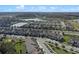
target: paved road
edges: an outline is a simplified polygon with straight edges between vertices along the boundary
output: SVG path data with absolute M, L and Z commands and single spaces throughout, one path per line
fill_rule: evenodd
M 79 48 L 74 47 L 63 43 L 61 43 L 57 41 L 49 39 L 46 40 L 54 43 L 58 43 L 58 46 L 62 47 L 63 44 L 65 46 L 65 50 L 66 49 L 70 51 L 71 47 L 74 51 L 78 51 L 79 53 Z
M 37 38 L 37 42 L 39 45 L 43 50 L 45 54 L 52 54 L 48 48 L 46 47 L 44 43 L 45 43 L 46 40 L 47 42 L 47 38 Z
M 71 48 L 73 48 L 74 51 L 78 51 L 79 52 L 79 48 L 76 48 L 76 47 L 72 47 L 73 46 L 67 45 L 67 44 L 59 43 L 58 41 L 52 40 L 47 38 L 39 38 L 39 37 L 33 37 L 37 39 L 37 42 L 41 49 L 42 48 L 45 54 L 52 54 L 52 52 L 50 52 L 50 50 L 44 44 L 46 41 L 50 41 L 54 43 L 58 43 L 58 46 L 62 47 L 62 45 L 64 45 L 66 50 L 67 49 L 69 52 Z M 33 51 L 34 50 L 34 47 L 33 46 L 30 46 L 32 44 L 30 43 L 31 42 L 30 39 L 29 40 L 27 40 L 27 48 L 29 50 L 30 53 L 35 53 Z M 56 53 L 53 49 L 54 53 Z M 31 50 L 32 52 L 30 52 Z M 29 42 L 28 42 L 29 41 Z M 36 53 L 36 52 L 35 52 Z
M 28 37 L 25 39 L 26 41 L 27 50 L 29 54 L 38 54 L 37 50 L 34 48 L 36 47 L 31 44 L 36 44 L 32 41 L 31 37 Z
M 79 36 L 79 32 L 69 31 L 64 31 L 63 30 L 64 34 L 75 35 Z
M 37 44 L 30 38 L 32 37 L 26 37 L 25 41 L 27 42 L 25 43 L 27 48 L 28 53 L 31 54 L 38 54 L 43 52 L 40 50 L 38 52 L 39 47 L 38 49 L 34 47 L 37 47 Z M 34 44 L 36 45 L 33 45 Z
M 79 32 L 73 31 L 65 31 L 57 30 L 51 30 L 54 31 L 58 32 L 56 31 L 64 32 L 64 34 L 75 35 L 79 36 Z

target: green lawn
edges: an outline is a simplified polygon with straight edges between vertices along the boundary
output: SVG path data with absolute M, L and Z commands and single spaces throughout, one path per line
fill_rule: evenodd
M 11 48 L 13 49 L 13 47 L 15 51 L 17 54 L 21 54 L 24 53 L 22 54 L 26 53 L 26 49 L 25 42 L 21 39 L 16 39 L 16 41 L 12 41 L 12 38 L 6 37 L 5 37 L 3 41 L 4 43 L 4 45 L 5 43 L 8 49 L 8 51 L 12 49 Z
M 71 38 L 72 40 L 73 36 L 75 38 L 79 38 L 79 36 L 75 35 L 64 35 L 64 43 L 68 43 Z
M 9 43 L 13 40 L 11 38 L 7 37 L 6 36 L 3 40 L 4 43 Z
M 71 39 L 71 36 L 69 35 L 64 35 L 64 39 L 66 43 L 67 42 Z
M 15 45 L 15 48 L 16 52 L 20 54 L 21 53 L 26 53 L 26 47 L 23 41 L 17 41 Z
M 24 48 L 22 43 L 16 43 L 15 45 L 15 49 L 17 53 L 22 53 Z
M 64 49 L 58 48 L 56 47 L 51 44 L 47 44 L 50 46 L 51 46 L 52 49 L 58 54 L 66 54 L 68 53 L 63 50 Z
M 75 22 L 71 22 L 71 23 L 74 28 L 74 30 L 78 30 L 79 28 L 79 23 L 74 21 Z
M 53 50 L 58 54 L 72 54 L 72 52 L 69 52 L 63 49 L 64 48 L 57 47 L 50 43 L 48 43 L 48 46 L 52 48 L 52 50 Z

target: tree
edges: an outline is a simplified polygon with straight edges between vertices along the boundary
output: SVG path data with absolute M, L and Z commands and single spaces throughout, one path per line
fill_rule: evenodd
M 58 45 L 56 42 L 55 44 L 56 48 Z
M 65 48 L 64 44 L 63 46 L 62 44 L 62 48 Z
M 7 49 L 4 43 L 2 43 L 0 47 L 0 52 L 3 54 L 5 54 L 7 51 L 8 46 Z
M 73 51 L 72 47 L 70 50 Z

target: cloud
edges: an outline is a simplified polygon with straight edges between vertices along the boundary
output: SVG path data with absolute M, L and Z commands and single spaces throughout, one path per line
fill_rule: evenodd
M 79 11 L 79 7 L 76 7 L 72 8 L 66 8 L 62 9 L 62 11 L 71 12 L 75 12 Z
M 54 11 L 58 8 L 57 7 L 49 6 L 39 6 L 33 10 L 40 12 L 38 11 L 43 12 Z
M 45 6 L 39 6 L 34 8 L 33 7 L 34 11 L 38 11 L 38 12 L 42 11 L 46 11 L 47 9 L 47 7 Z
M 5 10 L 3 8 L 3 12 L 13 12 L 13 9 L 10 8 Z
M 39 6 L 38 8 L 39 10 L 43 10 L 47 8 L 48 7 L 43 6 Z
M 37 12 L 41 11 L 39 12 L 46 11 L 44 12 L 48 11 L 51 12 L 51 11 L 55 12 L 53 11 L 58 12 L 66 12 L 79 11 L 79 7 L 75 7 L 73 8 L 68 6 L 64 7 L 60 6 L 29 6 L 20 5 L 16 6 L 16 11 L 19 12 L 29 11 L 33 12 L 34 11 L 39 11 Z M 10 9 L 10 11 L 11 11 L 11 10 Z
M 24 9 L 24 5 L 20 5 L 15 8 L 19 9 Z
M 57 9 L 57 7 L 50 6 L 52 7 L 49 8 L 53 10 Z
M 16 6 L 16 11 L 20 12 L 18 11 L 24 11 L 24 5 L 18 5 L 20 6 Z
M 42 11 L 40 12 L 45 11 L 47 10 L 47 7 L 45 6 L 25 6 L 25 9 L 23 10 L 33 12 L 37 12 Z
M 74 9 L 78 10 L 76 11 L 79 11 L 79 7 L 78 7 Z

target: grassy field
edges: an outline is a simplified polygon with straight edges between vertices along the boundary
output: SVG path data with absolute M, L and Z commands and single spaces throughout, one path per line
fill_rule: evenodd
M 24 42 L 19 40 L 19 41 L 16 42 L 15 47 L 16 52 L 20 54 L 21 53 L 26 53 L 26 47 L 24 43 Z
M 64 35 L 64 43 L 68 43 L 72 38 L 79 38 L 79 36 L 75 35 Z
M 48 46 L 52 48 L 52 51 L 53 49 L 56 53 L 57 54 L 72 54 L 72 51 L 67 51 L 66 49 L 54 46 L 56 45 L 49 43 L 48 42 Z
M 10 49 L 10 53 L 11 51 L 13 53 L 11 49 L 14 49 L 15 51 L 15 53 L 20 54 L 25 54 L 27 52 L 25 42 L 21 39 L 16 39 L 15 41 L 11 38 L 7 37 L 6 36 L 3 40 L 4 43 L 8 49 L 8 53 Z
M 68 23 L 72 25 L 74 31 L 75 30 L 79 30 L 79 23 L 75 20 L 64 20 L 64 23 L 67 24 L 68 24 Z
M 71 36 L 67 35 L 64 35 L 64 41 L 67 42 L 71 39 Z
M 72 27 L 73 25 L 74 30 L 78 30 L 79 28 L 79 23 L 75 21 L 73 21 L 72 23 L 71 21 Z
M 53 46 L 55 45 L 49 44 L 47 45 L 51 46 L 52 49 L 58 54 L 69 54 L 69 52 L 67 52 L 60 48 Z

